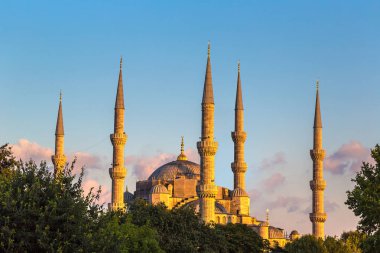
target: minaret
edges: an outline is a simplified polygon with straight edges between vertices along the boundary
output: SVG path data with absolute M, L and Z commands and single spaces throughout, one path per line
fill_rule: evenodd
M 319 95 L 319 83 L 317 80 L 316 103 L 315 107 L 314 130 L 314 141 L 313 148 L 310 152 L 311 157 L 313 161 L 313 179 L 310 183 L 310 187 L 312 191 L 312 213 L 310 213 L 310 219 L 312 223 L 312 232 L 315 237 L 320 238 L 324 238 L 324 223 L 326 220 L 327 216 L 324 210 L 324 190 L 326 186 L 326 182 L 323 178 L 323 162 L 325 155 L 325 151 L 322 146 L 322 124 L 320 108 Z
M 122 209 L 124 208 L 124 182 L 126 174 L 126 169 L 124 166 L 124 147 L 126 143 L 127 137 L 124 131 L 124 97 L 123 93 L 122 70 L 122 57 L 120 60 L 120 69 L 115 106 L 114 123 L 114 133 L 110 135 L 110 137 L 113 147 L 113 161 L 112 168 L 109 169 L 110 176 L 112 180 L 112 199 L 109 205 L 109 209 L 113 210 Z
M 244 143 L 246 139 L 247 135 L 244 129 L 244 113 L 242 96 L 242 92 L 240 76 L 240 61 L 238 64 L 237 91 L 236 89 L 235 115 L 235 131 L 231 133 L 232 139 L 234 143 L 234 161 L 231 165 L 232 170 L 234 174 L 234 189 L 240 188 L 245 192 L 245 173 L 247 169 L 247 165 L 244 159 Z
M 59 106 L 57 119 L 55 135 L 55 153 L 52 157 L 52 161 L 54 166 L 54 175 L 61 173 L 65 165 L 66 161 L 66 157 L 64 153 L 64 126 L 63 122 L 62 103 L 62 93 L 60 93 Z
M 215 177 L 215 155 L 218 147 L 218 143 L 214 141 L 214 104 L 212 80 L 210 56 L 210 42 L 208 45 L 208 52 L 206 72 L 204 86 L 202 104 L 202 132 L 199 143 L 197 141 L 197 147 L 200 158 L 200 166 L 201 170 L 200 174 L 200 183 L 197 188 L 197 191 L 200 202 L 200 212 L 202 220 L 207 223 L 215 221 L 215 199 L 217 192 L 217 188 L 214 181 Z

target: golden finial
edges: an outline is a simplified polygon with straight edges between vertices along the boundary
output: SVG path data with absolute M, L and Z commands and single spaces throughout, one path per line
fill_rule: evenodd
M 122 69 L 122 66 L 123 60 L 121 55 L 120 60 L 120 69 Z
M 179 156 L 178 155 L 177 160 L 183 160 L 181 161 L 186 160 L 187 160 L 187 158 L 184 152 L 184 138 L 185 137 L 181 136 L 181 152 Z
M 210 57 L 210 45 L 211 45 L 210 41 L 208 41 L 208 57 Z
M 60 90 L 60 94 L 59 101 L 62 102 L 62 90 Z
M 269 222 L 269 210 L 267 207 L 266 212 L 266 220 L 268 224 Z
M 240 60 L 238 60 L 238 71 L 240 74 Z

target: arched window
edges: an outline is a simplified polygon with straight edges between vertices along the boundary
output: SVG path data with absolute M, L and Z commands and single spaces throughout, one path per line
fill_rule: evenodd
M 223 224 L 226 224 L 226 217 L 224 215 L 223 220 Z
M 218 215 L 217 219 L 217 223 L 220 224 L 220 217 Z

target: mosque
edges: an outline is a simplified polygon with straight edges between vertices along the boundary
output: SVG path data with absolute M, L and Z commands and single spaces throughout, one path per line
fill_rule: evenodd
M 265 220 L 260 220 L 255 217 L 250 216 L 250 200 L 245 187 L 245 174 L 248 167 L 244 158 L 244 144 L 248 134 L 244 130 L 244 113 L 240 75 L 240 63 L 238 69 L 235 108 L 235 128 L 231 135 L 234 146 L 234 160 L 231 164 L 233 175 L 234 189 L 229 189 L 215 184 L 215 156 L 219 145 L 214 138 L 214 101 L 209 43 L 207 59 L 206 71 L 201 108 L 202 112 L 201 125 L 201 136 L 197 146 L 200 157 L 200 164 L 189 161 L 184 153 L 184 142 L 182 137 L 181 151 L 176 160 L 163 165 L 158 168 L 145 180 L 136 182 L 136 191 L 130 194 L 124 184 L 127 171 L 124 165 L 124 149 L 127 139 L 127 135 L 124 131 L 124 99 L 122 71 L 122 59 L 120 63 L 120 68 L 114 112 L 114 132 L 109 136 L 113 147 L 113 162 L 109 172 L 112 182 L 112 199 L 108 206 L 110 210 L 122 209 L 137 198 L 143 199 L 152 204 L 163 203 L 170 209 L 176 209 L 188 206 L 192 207 L 199 213 L 202 220 L 207 223 L 213 222 L 218 224 L 237 223 L 246 224 L 259 234 L 264 239 L 268 239 L 271 245 L 277 244 L 282 247 L 288 242 L 299 238 L 300 234 L 294 229 L 288 237 L 283 229 L 270 225 L 268 212 Z M 324 224 L 326 217 L 324 210 L 324 191 L 326 184 L 323 178 L 323 161 L 325 153 L 322 147 L 322 125 L 319 101 L 318 82 L 317 89 L 314 125 L 314 147 L 310 152 L 313 163 L 313 180 L 309 182 L 313 193 L 313 211 L 310 215 L 313 235 L 324 238 Z M 63 124 L 62 103 L 60 98 L 56 128 L 55 153 L 52 157 L 55 174 L 62 169 L 67 161 L 64 152 L 64 131 Z

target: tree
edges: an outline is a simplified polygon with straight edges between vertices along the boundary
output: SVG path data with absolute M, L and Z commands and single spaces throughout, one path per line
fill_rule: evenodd
M 375 165 L 371 164 L 367 162 L 363 162 L 361 169 L 356 175 L 355 179 L 351 180 L 356 184 L 352 191 L 347 191 L 348 200 L 344 203 L 351 209 L 352 209 L 355 215 L 360 217 L 358 229 L 363 232 L 369 235 L 380 231 L 380 146 L 377 144 L 371 152 L 371 156 L 375 161 Z
M 355 253 L 362 253 L 362 249 L 363 243 L 365 240 L 366 239 L 366 235 L 357 231 L 350 231 L 348 232 L 343 232 L 341 236 L 341 241 L 345 244 L 348 249 L 348 252 Z
M 225 225 L 205 224 L 199 217 L 192 208 L 186 206 L 182 208 L 173 210 L 169 210 L 163 205 L 152 205 L 138 198 L 135 202 L 129 205 L 129 209 L 127 214 L 125 214 L 127 220 L 130 219 L 133 224 L 140 226 L 148 226 L 156 230 L 159 238 L 160 247 L 166 252 L 258 252 L 262 252 L 265 248 L 265 244 L 261 237 L 255 233 L 252 229 L 245 225 L 241 224 L 229 224 Z
M 326 248 L 324 244 L 322 239 L 318 238 L 318 239 L 311 235 L 305 235 L 291 243 L 286 244 L 285 249 L 290 253 L 329 253 Z
M 344 243 L 343 241 L 338 239 L 334 237 L 328 236 L 324 241 L 323 243 L 328 253 L 344 253 L 351 252 L 348 248 Z
M 44 161 L 38 167 L 33 161 L 25 162 L 16 162 L 9 147 L 5 145 L 0 147 L 0 252 L 136 252 L 162 252 L 158 244 L 156 231 L 145 226 L 137 227 L 130 222 L 120 223 L 118 219 L 118 215 L 112 212 L 105 212 L 96 202 L 99 197 L 100 189 L 96 192 L 91 191 L 84 197 L 82 188 L 83 170 L 77 178 L 72 173 L 75 162 L 65 168 L 64 172 L 54 177 Z

